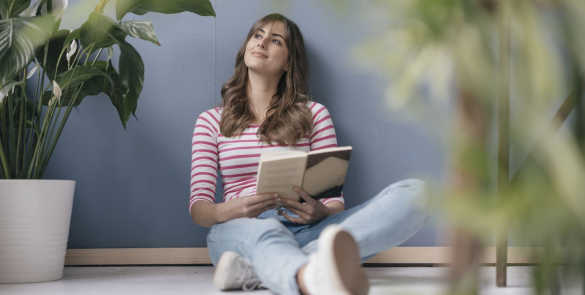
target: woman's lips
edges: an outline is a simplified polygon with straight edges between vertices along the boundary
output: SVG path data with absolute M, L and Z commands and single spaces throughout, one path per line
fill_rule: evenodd
M 257 52 L 253 53 L 252 54 L 252 55 L 264 58 L 268 58 L 267 57 L 259 53 L 255 53 Z

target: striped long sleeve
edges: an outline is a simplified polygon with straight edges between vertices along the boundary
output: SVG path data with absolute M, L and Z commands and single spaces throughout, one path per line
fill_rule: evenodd
M 313 132 L 310 137 L 310 150 L 318 150 L 333 147 L 337 147 L 337 141 L 334 126 L 330 115 L 326 107 L 318 103 L 313 103 L 310 108 L 313 115 Z M 331 202 L 338 201 L 345 204 L 342 191 L 341 196 L 321 199 L 320 200 L 323 204 L 327 204 Z
M 218 129 L 215 125 L 216 118 L 211 114 L 211 109 L 200 114 L 196 122 L 194 133 L 192 139 L 192 151 L 190 196 L 189 209 L 190 215 L 192 205 L 198 201 L 206 201 L 211 203 L 215 203 L 215 193 L 217 181 L 218 161 L 218 151 L 217 140 Z
M 259 159 L 263 153 L 297 150 L 306 152 L 331 147 L 337 147 L 337 141 L 331 117 L 325 107 L 317 102 L 309 101 L 307 105 L 311 111 L 314 129 L 311 135 L 306 135 L 298 141 L 296 147 L 283 146 L 275 142 L 271 144 L 260 142 L 257 133 L 260 125 L 250 124 L 242 134 L 228 138 L 220 133 L 220 120 L 224 108 L 216 108 L 210 109 L 200 114 L 196 122 L 195 129 L 192 140 L 191 189 L 189 205 L 190 215 L 192 206 L 196 201 L 204 201 L 215 203 L 215 195 L 218 171 L 223 180 L 223 202 L 227 202 L 236 198 L 255 194 Z M 343 194 L 339 196 L 320 200 L 324 204 L 335 201 L 344 203 Z

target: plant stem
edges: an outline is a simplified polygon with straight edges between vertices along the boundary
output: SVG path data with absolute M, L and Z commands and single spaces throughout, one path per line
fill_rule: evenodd
M 31 127 L 32 131 L 28 140 L 27 155 L 28 155 L 27 162 L 28 164 L 25 166 L 30 166 L 28 165 L 32 160 L 32 156 L 33 152 L 32 152 L 34 148 L 36 139 L 38 138 L 38 134 L 37 133 L 35 137 L 35 124 L 34 126 L 35 117 L 37 113 L 35 110 L 36 108 L 37 100 L 39 93 L 39 89 L 40 81 L 43 77 L 42 73 L 41 75 L 41 71 L 39 68 L 38 74 L 37 87 L 36 85 L 35 95 L 33 103 L 33 113 L 31 119 Z M 42 100 L 41 98 L 40 104 L 42 104 Z M 41 68 L 39 67 L 37 63 L 37 67 Z M 39 112 L 39 116 L 40 118 L 40 114 Z M 28 175 L 28 170 L 27 173 Z
M 10 92 L 5 99 L 8 99 L 9 131 L 9 136 L 8 134 L 9 144 L 8 157 L 10 161 L 10 166 L 11 170 L 9 174 L 14 175 L 15 163 L 16 158 L 14 157 L 14 153 L 16 148 L 15 133 L 14 125 L 13 110 L 13 100 L 12 96 L 13 96 Z
M 6 177 L 6 179 L 10 179 L 10 175 L 8 169 L 7 163 L 5 155 L 4 150 L 1 144 L 0 145 L 0 161 L 2 165 L 2 169 L 3 173 Z
M 61 120 L 61 123 L 54 138 L 52 138 L 52 143 L 50 148 L 44 159 L 39 175 L 39 178 L 43 174 L 46 168 L 51 157 L 58 140 L 59 139 L 65 124 L 73 107 L 85 82 L 82 82 L 71 100 L 67 108 L 66 112 L 64 116 Z M 104 48 L 101 48 L 97 55 L 92 63 L 93 66 L 101 54 Z M 87 53 L 86 60 L 84 64 L 86 66 L 90 53 L 93 48 L 89 47 Z M 51 131 L 51 138 L 53 134 Z M 68 83 L 67 87 L 70 85 Z M 53 130 L 55 126 L 54 124 Z
M 22 93 L 23 92 L 20 96 L 20 119 L 18 125 L 17 134 L 18 132 L 17 139 L 16 157 L 15 164 L 15 177 L 20 178 L 21 163 L 20 158 L 21 160 L 22 155 L 25 144 L 22 142 L 24 130 L 23 126 L 25 113 L 24 112 L 26 106 L 25 92 L 21 84 Z M 26 82 L 27 70 L 25 67 L 22 80 Z
M 0 160 L 2 160 L 3 168 L 3 172 L 4 176 L 2 177 L 10 178 L 10 172 L 8 169 L 8 164 L 9 164 L 6 160 L 6 155 L 5 150 L 7 151 L 9 147 L 8 144 L 7 125 L 7 121 L 5 117 L 6 109 L 5 111 L 6 105 L 6 97 L 1 104 L 0 102 L 0 123 L 2 127 L 1 131 L 2 139 L 0 143 L 0 149 L 1 153 L 0 156 Z M 3 145 L 6 144 L 6 146 Z
M 61 121 L 60 127 L 58 131 L 57 138 L 53 139 L 53 143 L 51 146 L 50 152 L 45 153 L 45 151 L 49 145 L 49 142 L 52 138 L 46 136 L 52 122 L 52 115 L 54 112 L 54 107 L 51 108 L 53 111 L 47 124 L 47 119 L 43 123 L 42 138 L 39 142 L 37 150 L 36 161 L 34 175 L 34 179 L 40 179 L 45 170 L 55 145 L 63 127 L 63 125 L 67 118 L 74 102 L 71 101 L 67 109 L 65 116 Z M 78 67 L 75 67 L 76 63 L 74 63 L 73 71 L 68 82 L 64 89 L 62 89 L 62 93 L 66 93 L 70 85 L 76 69 Z M 59 101 L 59 110 L 54 126 L 56 126 L 61 108 L 61 104 Z M 76 93 L 75 98 L 76 98 L 84 83 L 81 83 L 80 87 Z M 82 56 L 84 52 L 92 52 L 84 49 L 80 56 Z M 55 102 L 52 106 L 56 106 Z M 91 47 L 87 49 L 91 50 Z M 87 57 L 86 60 L 87 63 Z M 52 137 L 52 131 L 51 134 Z
M 103 48 L 101 48 L 98 53 L 94 59 L 94 62 L 93 60 L 92 64 L 93 66 L 101 54 L 103 50 Z

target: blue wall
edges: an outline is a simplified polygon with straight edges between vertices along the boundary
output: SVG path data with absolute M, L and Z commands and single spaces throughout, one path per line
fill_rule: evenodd
M 344 192 L 347 208 L 361 204 L 395 181 L 411 177 L 424 177 L 438 183 L 442 181 L 446 158 L 437 138 L 417 124 L 399 119 L 400 115 L 387 110 L 384 97 L 385 81 L 375 74 L 359 71 L 348 50 L 360 42 L 376 24 L 360 16 L 359 1 L 350 1 L 349 6 L 354 12 L 340 12 L 328 1 L 289 1 L 285 3 L 270 1 L 211 0 L 218 17 L 203 17 L 193 14 L 164 15 L 151 13 L 141 16 L 128 15 L 125 19 L 151 20 L 162 46 L 135 39 L 130 40 L 143 57 L 146 71 L 145 82 L 136 113 L 139 121 L 131 119 L 125 132 L 114 108 L 106 96 L 87 97 L 72 113 L 45 175 L 45 179 L 73 179 L 77 181 L 68 248 L 187 247 L 206 247 L 205 237 L 208 229 L 192 223 L 188 211 L 192 131 L 198 115 L 221 101 L 220 90 L 223 83 L 233 74 L 236 53 L 254 22 L 266 14 L 280 12 L 296 22 L 303 34 L 308 51 L 314 100 L 323 104 L 329 109 L 337 132 L 339 146 L 350 145 L 354 148 Z M 435 219 L 403 246 L 433 246 L 442 244 L 439 222 Z M 65 15 L 62 27 L 73 29 L 80 23 Z M 222 200 L 221 180 L 216 191 L 216 199 Z M 113 16 L 114 2 L 108 5 L 106 13 Z

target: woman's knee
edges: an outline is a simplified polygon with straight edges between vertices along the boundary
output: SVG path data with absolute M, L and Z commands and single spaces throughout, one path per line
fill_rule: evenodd
M 429 201 L 430 192 L 427 183 L 422 180 L 413 178 L 396 182 L 390 185 L 389 188 L 382 197 L 383 200 L 379 202 L 382 206 L 387 205 L 389 210 L 396 209 L 397 206 L 402 207 L 406 206 L 413 211 L 412 214 L 421 214 L 426 223 L 430 209 L 428 200 Z M 401 208 L 401 211 L 406 209 L 408 208 Z

